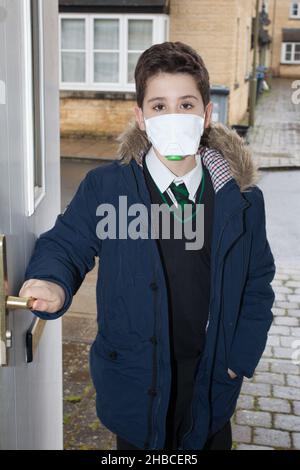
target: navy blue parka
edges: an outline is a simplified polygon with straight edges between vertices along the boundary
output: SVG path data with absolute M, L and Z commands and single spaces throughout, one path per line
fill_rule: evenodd
M 149 147 L 146 135 L 133 121 L 120 138 L 119 159 L 88 172 L 64 213 L 58 215 L 53 227 L 39 236 L 25 274 L 25 279 L 43 279 L 55 282 L 64 288 L 66 296 L 64 306 L 55 314 L 33 311 L 35 315 L 45 319 L 57 319 L 67 311 L 87 272 L 95 266 L 95 259 L 99 256 L 99 269 L 96 289 L 98 332 L 90 350 L 90 370 L 96 393 L 97 414 L 103 425 L 141 449 L 163 449 L 165 438 L 165 422 L 170 394 L 171 376 L 167 288 L 156 240 L 152 238 L 117 238 L 100 239 L 96 229 L 100 218 L 96 211 L 100 204 L 107 203 L 116 208 L 116 229 L 122 224 L 118 220 L 120 195 L 127 195 L 127 204 L 142 203 L 150 210 L 151 201 L 140 162 Z M 244 377 L 251 378 L 265 349 L 268 331 L 273 320 L 272 309 L 274 294 L 271 283 L 275 273 L 275 263 L 266 235 L 265 210 L 263 193 L 256 183 L 258 174 L 248 148 L 235 132 L 219 123 L 212 124 L 207 149 L 218 149 L 218 159 L 204 157 L 203 162 L 209 170 L 215 186 L 215 196 L 212 245 L 211 250 L 211 295 L 204 353 L 197 365 L 191 409 L 190 427 L 179 446 L 179 450 L 201 450 L 208 437 L 221 428 L 234 412 Z M 218 171 L 220 158 L 230 171 L 231 177 L 222 184 L 222 171 Z M 238 374 L 234 380 L 227 374 L 228 367 Z

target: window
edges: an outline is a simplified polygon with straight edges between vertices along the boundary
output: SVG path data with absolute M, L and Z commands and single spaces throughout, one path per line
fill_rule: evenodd
M 77 19 L 63 19 L 61 23 L 61 63 L 62 81 L 67 82 L 80 82 L 84 83 L 86 80 L 85 72 L 86 68 L 85 64 L 86 60 L 86 30 L 85 19 Z
M 101 83 L 106 82 L 111 83 L 117 83 L 119 79 L 119 58 L 120 54 L 119 25 L 119 21 L 116 19 L 95 19 L 93 32 L 94 36 L 93 47 L 94 73 L 94 83 Z
M 45 139 L 44 98 L 44 58 L 43 53 L 44 49 L 43 26 L 43 4 L 42 0 L 24 0 L 23 7 L 23 41 L 25 53 L 24 58 L 25 94 L 24 106 L 25 126 L 24 138 L 25 142 L 24 148 L 25 168 L 24 177 L 25 175 L 26 201 L 26 215 L 31 216 L 45 196 Z
M 290 15 L 291 18 L 299 18 L 300 20 L 300 2 L 294 2 L 294 0 L 291 4 L 291 8 Z
M 127 79 L 129 83 L 134 82 L 134 71 L 138 58 L 144 50 L 150 47 L 153 43 L 153 20 L 136 20 L 130 19 L 128 22 L 128 58 L 127 62 L 128 64 Z
M 60 23 L 60 89 L 65 90 L 133 91 L 135 87 L 134 80 L 134 72 L 137 61 L 142 52 L 153 44 L 168 41 L 168 15 L 127 14 L 88 14 L 72 13 L 70 14 L 61 14 L 59 19 Z
M 281 63 L 288 64 L 300 64 L 300 43 L 283 43 L 282 46 L 282 52 Z

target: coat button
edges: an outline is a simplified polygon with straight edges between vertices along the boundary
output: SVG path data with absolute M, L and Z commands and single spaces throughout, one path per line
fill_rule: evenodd
M 158 288 L 158 286 L 156 282 L 151 282 L 150 284 L 150 288 L 153 290 L 157 290 Z
M 149 443 L 147 440 L 144 444 L 144 448 L 148 448 L 149 447 Z
M 157 344 L 158 342 L 156 336 L 152 336 L 151 338 L 150 336 L 150 340 L 153 344 Z
M 113 359 L 116 359 L 118 355 L 119 354 L 115 351 L 111 351 L 109 354 L 109 357 Z
M 153 389 L 148 389 L 148 394 L 154 396 L 158 395 L 157 394 L 157 391 Z

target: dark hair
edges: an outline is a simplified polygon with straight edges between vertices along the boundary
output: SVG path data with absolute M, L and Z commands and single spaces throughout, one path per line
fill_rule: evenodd
M 166 42 L 153 45 L 142 53 L 137 62 L 135 70 L 136 99 L 138 107 L 142 108 L 148 79 L 160 72 L 169 73 L 186 73 L 193 76 L 203 101 L 205 108 L 210 101 L 210 85 L 209 74 L 202 58 L 193 48 L 186 44 L 179 41 L 171 42 Z M 208 132 L 204 132 L 202 141 L 205 142 L 208 136 Z

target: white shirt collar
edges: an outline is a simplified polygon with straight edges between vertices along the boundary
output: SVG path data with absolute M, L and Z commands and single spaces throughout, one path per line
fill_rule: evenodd
M 200 184 L 202 177 L 202 167 L 201 156 L 197 153 L 195 156 L 197 166 L 183 176 L 177 176 L 165 165 L 161 161 L 157 156 L 152 145 L 145 156 L 147 167 L 151 175 L 151 176 L 162 193 L 165 192 L 170 185 L 173 181 L 177 184 L 184 182 L 186 186 L 189 193 L 189 198 L 195 202 L 195 198 L 197 190 Z

